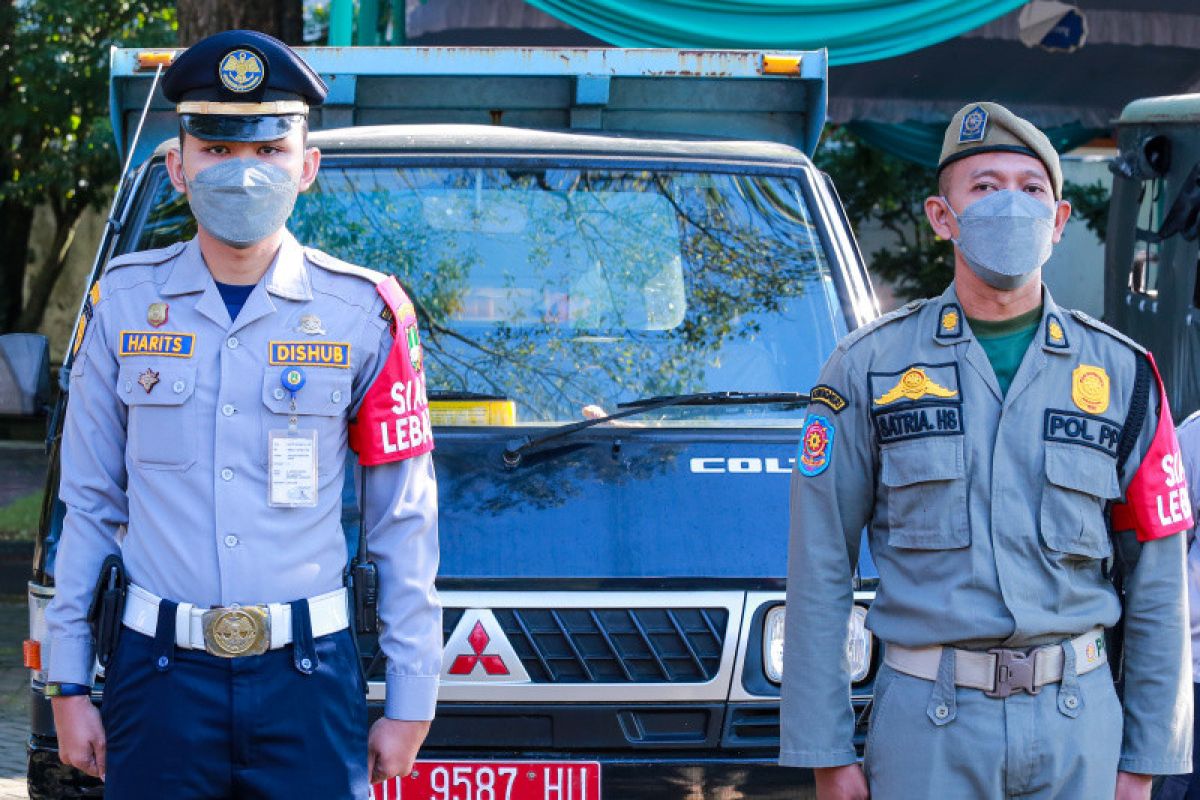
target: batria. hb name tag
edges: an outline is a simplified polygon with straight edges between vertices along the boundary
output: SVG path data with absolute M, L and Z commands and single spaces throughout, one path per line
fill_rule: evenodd
M 184 333 L 136 331 L 120 331 L 119 356 L 152 355 L 187 358 L 193 357 L 195 333 Z

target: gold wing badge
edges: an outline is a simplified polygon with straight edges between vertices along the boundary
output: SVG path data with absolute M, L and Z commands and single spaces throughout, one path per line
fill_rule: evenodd
M 900 378 L 896 386 L 886 392 L 880 397 L 874 400 L 874 404 L 880 406 L 889 404 L 902 399 L 916 400 L 928 395 L 943 398 L 957 397 L 958 392 L 944 387 L 930 379 L 923 369 L 914 367 L 907 370 Z

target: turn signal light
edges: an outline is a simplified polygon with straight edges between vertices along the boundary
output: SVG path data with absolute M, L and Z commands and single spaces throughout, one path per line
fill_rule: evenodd
M 801 56 L 771 55 L 763 55 L 762 73 L 767 74 L 794 75 L 799 75 L 801 68 Z
M 153 70 L 160 66 L 165 69 L 170 66 L 174 59 L 175 55 L 174 51 L 146 51 L 138 53 L 137 61 L 139 70 Z
M 28 639 L 23 641 L 23 659 L 25 667 L 32 670 L 41 670 L 42 666 L 41 659 L 41 652 L 40 641 Z

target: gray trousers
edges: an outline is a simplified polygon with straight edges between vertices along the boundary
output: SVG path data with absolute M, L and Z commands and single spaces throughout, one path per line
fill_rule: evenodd
M 875 702 L 870 721 L 864 765 L 873 800 L 909 800 L 955 798 L 1113 798 L 1122 737 L 1122 711 L 1106 664 L 1080 677 L 1074 674 L 1073 656 L 1063 683 L 1046 685 L 1037 695 L 1018 693 L 1003 699 L 986 697 L 980 690 L 952 686 L 953 658 L 943 658 L 940 680 L 930 681 L 899 673 L 884 664 L 875 683 Z

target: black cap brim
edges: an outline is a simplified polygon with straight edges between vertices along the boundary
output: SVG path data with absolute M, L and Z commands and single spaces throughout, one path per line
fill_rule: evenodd
M 278 140 L 285 137 L 297 127 L 303 124 L 305 117 L 301 114 L 274 115 L 180 114 L 180 123 L 184 131 L 198 139 L 214 141 L 261 142 Z

